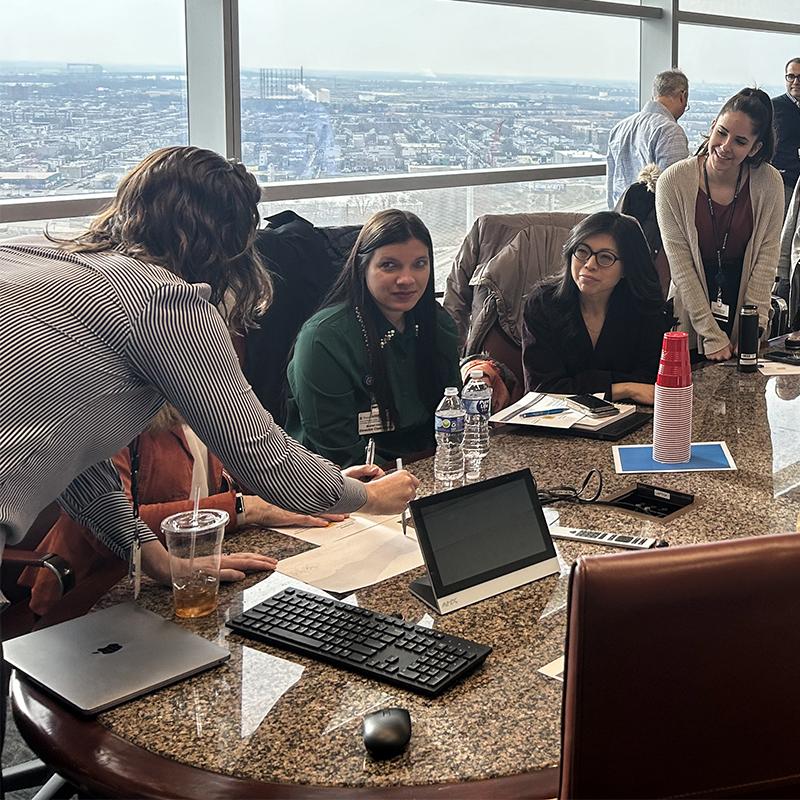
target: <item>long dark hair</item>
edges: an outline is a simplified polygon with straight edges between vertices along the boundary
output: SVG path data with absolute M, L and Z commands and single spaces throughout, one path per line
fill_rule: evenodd
M 717 115 L 717 120 L 724 114 L 731 112 L 742 112 L 750 118 L 756 140 L 762 144 L 758 151 L 745 159 L 750 166 L 756 167 L 765 162 L 770 163 L 775 153 L 776 140 L 773 122 L 773 107 L 769 95 L 761 89 L 746 87 L 727 100 Z M 707 155 L 709 136 L 705 136 L 704 140 L 698 149 L 695 155 Z
M 415 239 L 424 244 L 428 251 L 430 270 L 428 282 L 422 295 L 414 308 L 414 318 L 418 326 L 416 351 L 417 359 L 416 367 L 421 398 L 426 407 L 433 411 L 443 392 L 445 379 L 441 372 L 437 351 L 437 312 L 434 291 L 434 261 L 431 235 L 424 223 L 413 213 L 395 209 L 388 209 L 376 213 L 365 223 L 337 280 L 321 307 L 325 307 L 344 302 L 353 307 L 363 322 L 372 391 L 379 408 L 381 419 L 385 426 L 397 419 L 396 407 L 389 382 L 377 327 L 382 320 L 382 315 L 367 287 L 366 272 L 375 251 L 384 246 L 403 243 Z
M 211 302 L 219 307 L 229 289 L 235 297 L 228 318 L 229 328 L 238 331 L 254 326 L 256 317 L 264 312 L 271 298 L 271 282 L 255 247 L 255 240 L 259 219 L 260 190 L 254 177 L 248 173 L 242 164 L 229 161 L 213 151 L 192 147 L 166 147 L 154 151 L 123 178 L 110 205 L 94 219 L 87 230 L 73 239 L 52 239 L 71 252 L 98 252 L 112 250 L 134 258 L 160 265 L 189 282 L 204 282 L 212 286 Z
M 578 309 L 580 292 L 572 276 L 572 257 L 577 246 L 592 236 L 600 234 L 610 235 L 614 240 L 619 258 L 624 262 L 624 274 L 613 292 L 627 292 L 632 302 L 644 313 L 657 313 L 664 305 L 660 284 L 648 244 L 640 225 L 635 218 L 613 211 L 602 211 L 589 216 L 573 227 L 563 248 L 564 266 L 563 274 L 551 280 L 555 287 L 555 296 L 558 302 Z

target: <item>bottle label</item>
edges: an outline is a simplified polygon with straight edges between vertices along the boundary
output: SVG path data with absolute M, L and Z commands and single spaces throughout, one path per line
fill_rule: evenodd
M 435 415 L 435 433 L 463 433 L 464 429 L 464 415 L 452 416 L 445 416 Z
M 739 359 L 740 363 L 747 365 L 757 365 L 757 353 L 739 353 Z
M 472 399 L 468 397 L 462 400 L 462 404 L 467 415 L 480 415 L 488 418 L 490 414 L 490 399 L 486 398 L 482 399 Z

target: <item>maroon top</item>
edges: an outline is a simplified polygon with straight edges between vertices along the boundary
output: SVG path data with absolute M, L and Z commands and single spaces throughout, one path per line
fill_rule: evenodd
M 704 268 L 710 301 L 716 300 L 718 291 L 717 278 L 718 269 L 717 258 L 717 247 L 721 246 L 725 232 L 730 228 L 722 263 L 722 301 L 730 307 L 730 313 L 727 325 L 720 323 L 720 327 L 729 335 L 732 329 L 738 298 L 745 251 L 753 232 L 753 215 L 748 178 L 741 189 L 736 204 L 722 205 L 712 200 L 719 240 L 715 240 L 714 229 L 709 211 L 707 195 L 702 187 L 698 189 L 695 211 L 695 223 L 698 234 L 698 241 Z

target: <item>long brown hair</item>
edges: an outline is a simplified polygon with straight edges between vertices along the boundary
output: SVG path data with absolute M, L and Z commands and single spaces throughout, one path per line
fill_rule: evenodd
M 378 326 L 381 314 L 367 286 L 366 272 L 375 251 L 381 247 L 416 239 L 426 246 L 429 256 L 430 274 L 425 290 L 414 308 L 414 317 L 418 326 L 416 368 L 419 379 L 420 396 L 426 407 L 433 412 L 444 391 L 445 380 L 437 349 L 437 315 L 434 288 L 434 262 L 431 235 L 424 223 L 413 213 L 396 209 L 386 209 L 373 215 L 362 228 L 338 279 L 323 303 L 324 307 L 344 302 L 360 310 L 364 324 L 368 359 L 372 382 L 371 389 L 374 394 L 384 424 L 397 419 L 396 407 L 379 341 Z
M 71 252 L 96 252 L 114 250 L 130 257 L 160 265 L 189 282 L 203 282 L 212 286 L 211 302 L 218 307 L 228 291 L 235 297 L 227 322 L 232 330 L 239 331 L 255 325 L 255 319 L 265 311 L 271 298 L 271 282 L 255 247 L 260 190 L 254 177 L 248 173 L 242 164 L 229 161 L 213 151 L 189 146 L 159 148 L 150 154 L 123 178 L 110 205 L 95 218 L 85 232 L 70 240 L 52 239 Z

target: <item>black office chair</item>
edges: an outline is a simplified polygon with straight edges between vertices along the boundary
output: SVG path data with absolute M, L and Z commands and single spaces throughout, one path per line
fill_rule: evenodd
M 800 607 L 797 601 L 797 577 L 800 572 L 800 536 L 791 533 L 640 552 L 579 558 L 571 577 L 563 710 L 560 798 L 763 797 L 800 797 L 800 749 L 797 745 L 797 721 L 800 716 Z

